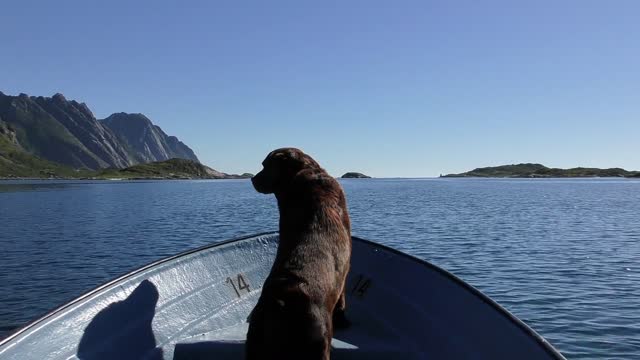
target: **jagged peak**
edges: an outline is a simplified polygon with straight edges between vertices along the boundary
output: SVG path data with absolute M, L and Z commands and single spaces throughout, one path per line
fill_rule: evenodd
M 118 112 L 112 114 L 103 120 L 121 119 L 134 120 L 132 121 L 141 120 L 147 122 L 151 122 L 151 120 L 145 115 L 141 113 L 134 113 Z
M 57 101 L 66 102 L 67 100 L 63 94 L 59 93 L 55 93 L 52 97 L 52 99 Z
M 83 102 L 79 104 L 79 107 L 84 111 L 91 114 L 93 117 L 93 113 L 86 104 L 86 103 Z
M 168 135 L 162 130 L 160 126 L 154 124 L 153 127 L 161 133 L 165 135 L 166 136 Z

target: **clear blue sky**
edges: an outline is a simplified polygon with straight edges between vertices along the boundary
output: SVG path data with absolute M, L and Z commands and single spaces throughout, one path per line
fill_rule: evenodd
M 353 170 L 376 176 L 426 176 L 465 171 L 475 167 L 534 161 L 556 167 L 582 166 L 640 168 L 640 2 L 636 0 L 596 1 L 583 0 L 521 1 L 204 1 L 200 2 L 128 1 L 20 1 L 4 2 L 0 12 L 0 90 L 9 94 L 51 95 L 61 91 L 67 98 L 86 102 L 99 119 L 119 111 L 144 113 L 163 129 L 191 146 L 203 162 L 224 172 L 258 172 L 263 158 L 273 147 L 298 146 L 311 154 L 334 175 Z

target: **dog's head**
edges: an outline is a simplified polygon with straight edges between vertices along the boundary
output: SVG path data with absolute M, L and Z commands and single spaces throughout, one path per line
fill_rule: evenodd
M 295 148 L 282 148 L 270 152 L 262 163 L 264 169 L 257 174 L 252 179 L 253 186 L 258 192 L 266 194 L 276 193 L 286 188 L 293 180 L 297 173 L 304 169 L 313 168 L 320 168 L 319 164 L 309 156 L 300 150 Z

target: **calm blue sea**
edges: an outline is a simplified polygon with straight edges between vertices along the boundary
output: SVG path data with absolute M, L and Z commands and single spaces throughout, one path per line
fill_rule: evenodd
M 544 336 L 570 359 L 640 359 L 640 181 L 620 179 L 551 180 L 533 179 L 374 179 L 370 180 L 344 180 L 355 235 L 383 243 L 444 267 L 493 298 Z M 238 236 L 277 229 L 277 210 L 274 197 L 257 194 L 247 180 L 211 181 L 108 182 L 0 182 L 0 336 L 109 279 L 152 261 L 192 248 Z

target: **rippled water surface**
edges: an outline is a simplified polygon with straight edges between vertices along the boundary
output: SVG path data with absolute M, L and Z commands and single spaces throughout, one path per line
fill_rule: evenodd
M 640 180 L 568 180 L 376 179 L 341 181 L 347 194 L 355 235 L 386 244 L 446 268 L 493 298 L 544 336 L 570 359 L 640 359 Z M 0 248 L 0 336 L 109 279 L 157 259 L 199 246 L 237 236 L 277 229 L 277 211 L 274 198 L 256 193 L 247 180 L 230 181 L 96 182 L 0 182 Z

